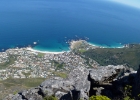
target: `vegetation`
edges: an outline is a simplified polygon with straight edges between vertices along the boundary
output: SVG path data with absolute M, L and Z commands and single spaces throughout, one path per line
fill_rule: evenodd
M 127 84 L 124 88 L 123 93 L 123 97 L 124 95 L 123 100 L 134 100 L 132 96 L 132 86 L 128 85 Z
M 27 77 L 26 78 L 30 77 L 28 76 L 31 75 L 31 72 L 26 73 L 24 72 L 21 73 L 23 74 Z
M 33 88 L 31 87 L 36 87 L 41 84 L 44 80 L 45 82 L 45 78 L 36 78 L 22 79 L 14 79 L 10 78 L 2 81 L 0 81 L 0 92 L 1 90 L 0 95 L 0 100 L 9 94 L 14 94 L 26 89 Z
M 56 68 L 56 70 L 59 69 L 63 69 L 65 65 L 64 63 L 60 63 L 54 60 L 53 59 L 53 63 Z
M 41 58 L 44 57 L 45 53 L 38 53 L 37 57 Z
M 67 78 L 67 74 L 63 72 L 54 72 L 55 75 L 63 78 Z
M 100 95 L 96 95 L 98 96 L 92 96 L 88 99 L 91 100 L 112 100 L 108 98 L 108 97 Z
M 84 49 L 79 49 L 79 52 L 82 53 L 86 52 L 86 50 Z
M 56 97 L 52 96 L 48 96 L 44 97 L 44 100 L 58 100 Z
M 132 86 L 128 85 L 127 84 L 124 88 L 124 96 L 126 97 L 127 96 L 131 96 L 132 88 Z
M 10 61 L 4 63 L 0 63 L 0 69 L 3 69 L 9 67 L 9 65 L 15 64 L 14 63 L 16 60 L 16 56 L 10 55 L 8 60 Z
M 138 94 L 138 98 L 140 98 L 140 94 Z
M 127 97 L 123 98 L 123 100 L 133 100 L 135 99 L 131 99 L 129 96 L 125 96 Z
M 86 58 L 90 58 L 96 61 L 101 65 L 103 66 L 110 65 L 114 65 L 125 64 L 130 67 L 131 67 L 136 70 L 138 69 L 138 65 L 140 64 L 139 60 L 140 62 L 140 44 L 130 44 L 128 49 L 127 47 L 124 48 L 102 48 L 90 49 L 86 51 L 82 52 L 81 51 L 77 52 L 75 53 L 77 53 L 84 56 Z
M 35 87 L 39 85 L 39 84 L 45 80 L 45 78 L 31 78 L 27 79 L 29 78 L 25 79 L 16 79 L 10 78 L 3 81 L 0 81 L 0 83 L 2 83 L 6 86 L 9 86 L 9 88 L 11 84 L 11 86 L 15 85 L 14 86 L 18 85 L 22 85 L 28 87 Z M 9 84 L 10 85 L 8 85 L 8 84 Z

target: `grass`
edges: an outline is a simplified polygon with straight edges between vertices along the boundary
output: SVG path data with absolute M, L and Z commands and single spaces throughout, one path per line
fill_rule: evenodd
M 15 85 L 22 85 L 28 87 L 35 87 L 39 85 L 40 83 L 41 85 L 41 81 L 42 82 L 46 79 L 44 78 L 36 78 L 22 79 L 16 79 L 10 78 L 8 79 L 0 82 L 1 83 L 5 84 L 4 85 L 9 87 Z
M 22 79 L 15 79 L 9 78 L 9 79 L 1 81 L 0 82 L 0 100 L 1 100 L 9 94 L 14 94 L 19 92 L 23 90 L 29 89 L 30 88 L 39 86 L 42 82 L 46 80 L 45 78 L 36 78 Z
M 2 63 L 0 65 L 0 69 L 3 69 L 9 67 L 9 65 L 15 64 L 14 63 L 16 59 L 16 56 L 11 55 L 9 57 L 9 61 L 4 63 Z
M 14 86 L 16 85 L 12 83 L 4 82 L 6 83 L 3 83 L 5 87 L 10 88 L 8 87 Z
M 86 50 L 84 49 L 79 49 L 79 52 L 82 53 L 86 52 Z
M 54 72 L 55 75 L 63 78 L 67 78 L 68 75 L 66 73 L 62 72 Z
M 40 58 L 44 57 L 45 53 L 38 53 L 37 57 L 38 56 Z
M 22 72 L 26 77 L 27 78 L 30 74 L 31 76 L 31 72 L 25 73 L 26 72 Z

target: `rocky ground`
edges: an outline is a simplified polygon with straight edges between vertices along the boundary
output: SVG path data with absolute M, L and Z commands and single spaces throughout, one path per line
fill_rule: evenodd
M 3 100 L 42 100 L 45 96 L 49 96 L 53 95 L 59 99 L 62 100 L 78 100 L 82 99 L 84 100 L 88 100 L 90 96 L 95 95 L 104 95 L 108 97 L 112 100 L 121 100 L 124 95 L 123 87 L 126 85 L 130 85 L 133 86 L 133 91 L 137 91 L 138 92 L 133 92 L 136 100 L 138 100 L 138 99 L 137 95 L 140 94 L 140 91 L 138 90 L 140 87 L 140 68 L 137 73 L 131 69 L 121 65 L 115 66 L 111 65 L 109 66 L 103 66 L 95 68 L 89 69 L 88 69 L 81 67 L 75 67 L 70 73 L 67 79 L 63 79 L 59 77 L 55 77 L 47 80 L 40 84 L 38 87 L 26 90 L 24 90 L 14 95 L 11 95 L 11 94 L 4 98 Z

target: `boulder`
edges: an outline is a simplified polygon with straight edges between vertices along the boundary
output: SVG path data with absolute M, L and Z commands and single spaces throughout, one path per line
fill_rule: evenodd
M 109 66 L 104 67 L 106 66 L 101 66 L 90 70 L 90 76 L 91 80 L 101 85 L 102 84 L 110 84 L 109 80 L 110 81 L 114 81 L 112 80 L 117 78 L 117 77 L 121 72 L 122 71 L 126 68 L 122 65 L 115 66 L 111 65 L 107 65 Z
M 66 80 L 60 78 L 47 80 L 43 82 L 40 86 L 41 91 L 42 89 L 43 94 L 48 95 L 54 95 L 58 98 L 60 99 L 63 98 L 63 100 L 67 97 L 68 98 L 67 96 L 69 96 L 69 98 L 73 98 L 71 100 L 75 98 L 83 98 L 83 96 L 87 98 L 85 99 L 88 99 L 87 93 L 89 92 L 90 86 L 90 82 L 88 80 L 89 71 L 85 68 L 81 67 L 77 67 L 77 68 L 72 70 L 69 75 L 67 79 L 64 79 Z M 66 94 L 64 96 L 64 98 L 62 94 Z

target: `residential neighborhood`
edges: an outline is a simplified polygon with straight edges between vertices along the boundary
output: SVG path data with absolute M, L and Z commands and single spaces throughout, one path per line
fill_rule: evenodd
M 29 50 L 26 48 L 17 48 L 15 49 L 9 49 L 4 52 L 0 52 L 0 68 L 1 66 L 0 73 L 0 79 L 3 80 L 10 78 L 39 78 L 37 77 L 45 78 L 57 75 L 58 73 L 62 73 L 62 72 L 66 74 L 75 67 L 81 66 L 86 67 L 91 67 L 99 64 L 91 59 L 87 64 L 87 60 L 78 55 L 77 56 L 74 52 L 68 51 L 70 52 L 65 52 L 56 54 L 50 53 L 42 53 Z M 5 68 L 1 67 L 4 63 L 6 65 Z

